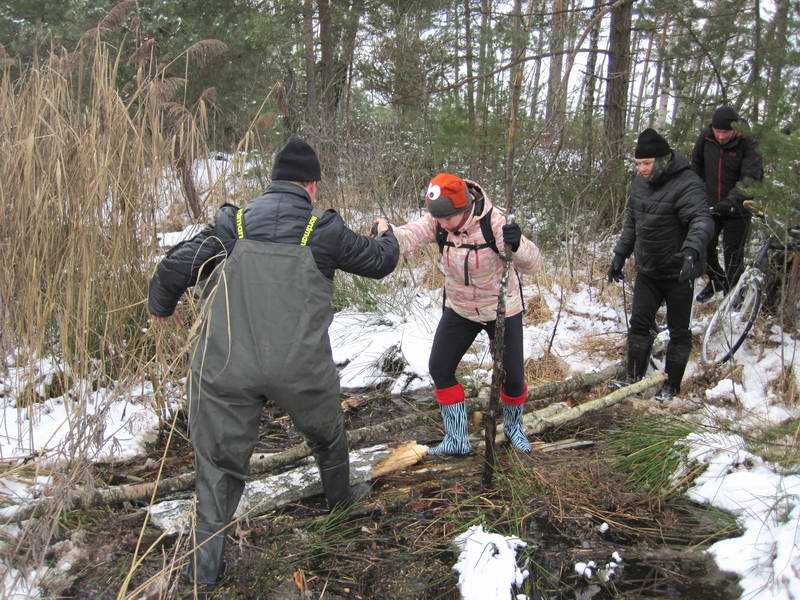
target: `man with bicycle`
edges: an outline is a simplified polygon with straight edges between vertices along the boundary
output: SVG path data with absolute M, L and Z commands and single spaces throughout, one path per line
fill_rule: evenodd
M 614 248 L 614 256 L 608 272 L 608 282 L 622 280 L 624 262 L 631 253 L 635 254 L 637 274 L 634 286 L 633 305 L 627 343 L 627 382 L 633 382 L 645 376 L 654 339 L 653 332 L 656 313 L 665 300 L 670 338 L 665 363 L 667 380 L 657 397 L 660 401 L 669 401 L 679 392 L 692 344 L 690 324 L 694 279 L 704 272 L 704 253 L 714 228 L 707 206 L 702 182 L 692 171 L 687 157 L 671 149 L 666 140 L 653 129 L 646 129 L 639 135 L 635 151 L 637 173 L 631 186 L 621 234 Z
M 701 133 L 696 142 L 692 154 L 692 169 L 704 180 L 708 203 L 714 220 L 715 228 L 707 249 L 708 283 L 695 299 L 702 303 L 708 301 L 719 291 L 726 293 L 735 286 L 742 272 L 744 252 L 750 226 L 751 214 L 743 205 L 743 201 L 749 198 L 738 186 L 739 182 L 746 183 L 760 181 L 763 177 L 763 159 L 754 140 L 733 128 L 732 123 L 738 121 L 738 115 L 734 109 L 728 106 L 721 106 L 714 112 L 710 126 Z M 720 266 L 717 249 L 720 232 L 723 239 L 724 269 Z

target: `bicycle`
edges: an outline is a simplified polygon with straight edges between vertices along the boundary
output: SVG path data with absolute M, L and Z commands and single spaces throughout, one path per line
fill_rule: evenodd
M 720 364 L 730 360 L 743 343 L 753 326 L 765 300 L 775 300 L 775 289 L 780 290 L 783 274 L 797 271 L 800 264 L 800 226 L 787 227 L 750 200 L 744 204 L 753 214 L 754 221 L 761 223 L 766 231 L 754 261 L 742 274 L 734 288 L 725 296 L 712 316 L 703 336 L 701 350 L 701 361 L 705 363 Z M 774 231 L 787 232 L 783 240 L 778 238 Z M 797 302 L 799 298 L 789 298 L 788 302 Z

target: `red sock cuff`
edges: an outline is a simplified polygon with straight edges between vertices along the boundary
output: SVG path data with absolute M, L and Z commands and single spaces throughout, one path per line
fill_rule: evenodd
M 435 388 L 435 395 L 437 403 L 441 405 L 450 405 L 459 403 L 464 401 L 465 397 L 463 388 L 461 384 L 456 384 L 446 388 Z
M 502 388 L 500 391 L 500 398 L 503 404 L 507 405 L 516 406 L 522 405 L 526 400 L 528 392 L 528 388 L 526 384 L 522 393 L 518 396 L 511 396 L 506 393 Z

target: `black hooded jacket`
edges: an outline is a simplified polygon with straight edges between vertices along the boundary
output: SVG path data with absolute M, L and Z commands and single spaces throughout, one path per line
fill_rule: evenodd
M 688 159 L 680 153 L 673 151 L 671 163 L 667 169 L 657 180 L 649 182 L 637 174 L 632 182 L 621 235 L 613 251 L 627 258 L 631 253 L 635 253 L 637 271 L 650 276 L 660 278 L 677 278 L 682 265 L 681 251 L 688 248 L 694 250 L 699 258 L 695 270 L 695 277 L 704 272 L 706 247 L 714 230 L 714 224 L 709 212 L 702 183 L 691 169 Z
M 187 289 L 208 276 L 222 259 L 231 253 L 238 237 L 236 231 L 236 206 L 226 204 L 220 208 L 213 221 L 194 237 L 173 247 L 160 263 L 149 285 L 148 308 L 150 313 L 157 316 L 170 316 L 181 296 Z M 336 269 L 371 278 L 382 278 L 393 271 L 399 259 L 399 245 L 391 229 L 375 240 L 358 234 L 348 228 L 335 210 L 328 210 L 315 224 L 308 243 L 318 268 L 325 277 L 332 280 Z M 276 181 L 271 183 L 264 194 L 250 201 L 244 211 L 244 228 L 248 239 L 278 243 L 299 244 L 312 213 L 311 199 L 303 188 L 290 182 Z
M 754 140 L 737 132 L 732 139 L 721 146 L 710 128 L 706 128 L 699 136 L 694 146 L 691 160 L 693 169 L 704 182 L 708 200 L 710 207 L 722 203 L 720 212 L 724 215 L 740 216 L 748 213 L 741 203 L 750 197 L 737 188 L 737 183 L 746 179 L 761 181 L 763 177 L 763 159 Z

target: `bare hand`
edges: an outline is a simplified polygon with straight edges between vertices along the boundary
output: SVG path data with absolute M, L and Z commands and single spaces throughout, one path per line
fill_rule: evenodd
M 169 326 L 171 323 L 179 327 L 183 326 L 182 320 L 177 312 L 169 316 L 164 316 L 150 315 L 150 321 L 153 326 L 159 329 Z
M 377 218 L 374 222 L 373 227 L 373 231 L 377 231 L 377 235 L 372 237 L 379 237 L 384 233 L 389 230 L 390 226 L 387 220 L 383 218 Z

